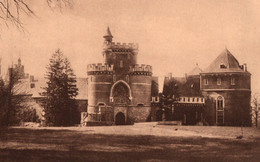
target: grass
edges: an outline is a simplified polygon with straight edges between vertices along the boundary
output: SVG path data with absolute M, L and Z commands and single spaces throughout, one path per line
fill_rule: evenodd
M 114 127 L 109 127 L 68 128 L 42 128 L 38 129 L 16 128 L 2 129 L 0 135 L 0 161 L 121 161 L 208 161 L 259 161 L 260 157 L 260 139 L 258 136 L 240 140 L 233 138 L 198 136 L 198 128 L 202 130 L 202 134 L 207 132 L 214 133 L 214 131 L 220 132 L 218 128 L 202 127 L 180 127 L 162 126 L 153 129 L 151 126 L 128 126 Z M 164 131 L 168 133 L 170 129 L 170 135 L 163 135 L 158 133 Z M 144 134 L 142 131 L 151 130 L 151 135 Z M 190 133 L 179 137 L 178 132 L 182 135 L 185 131 Z M 235 128 L 236 132 L 240 130 Z M 123 129 L 122 133 L 118 131 Z M 191 132 L 196 133 L 193 136 Z M 256 133 L 252 131 L 254 135 Z M 113 132 L 119 132 L 117 134 Z M 178 131 L 175 130 L 177 127 Z

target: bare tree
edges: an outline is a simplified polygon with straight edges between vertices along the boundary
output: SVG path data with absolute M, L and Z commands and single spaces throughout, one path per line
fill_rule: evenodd
M 259 110 L 260 102 L 260 95 L 259 93 L 255 93 L 252 97 L 251 106 L 251 113 L 253 121 L 254 122 L 256 127 L 258 127 Z
M 16 29 L 22 30 L 24 29 L 23 24 L 24 26 L 22 19 L 21 20 L 21 15 L 26 14 L 24 15 L 30 16 L 34 16 L 35 14 L 30 5 L 30 1 L 28 0 L 0 0 L 0 25 L 2 26 L 3 24 L 7 26 L 9 29 L 9 25 L 11 24 L 16 26 L 18 28 Z M 58 8 L 61 10 L 63 8 L 72 8 L 72 0 L 46 0 L 47 5 L 52 9 L 57 8 Z

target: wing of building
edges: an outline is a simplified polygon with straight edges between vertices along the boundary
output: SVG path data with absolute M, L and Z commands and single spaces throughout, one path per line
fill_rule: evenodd
M 199 123 L 202 123 L 210 125 L 215 125 L 250 126 L 251 124 L 250 108 L 251 86 L 251 75 L 247 70 L 246 64 L 240 65 L 236 58 L 231 53 L 227 48 L 224 51 L 220 53 L 212 63 L 203 71 L 197 66 L 183 78 L 184 81 L 180 82 L 178 78 L 170 77 L 169 76 L 165 78 L 164 89 L 164 94 L 169 95 L 173 94 L 178 97 L 172 106 L 176 112 L 170 115 L 173 116 L 173 120 L 180 120 L 185 124 L 191 125 Z M 174 88 L 170 87 L 172 83 L 176 86 Z

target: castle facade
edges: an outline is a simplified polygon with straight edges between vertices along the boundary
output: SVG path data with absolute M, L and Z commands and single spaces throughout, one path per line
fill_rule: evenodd
M 87 125 L 122 124 L 130 124 L 136 122 L 144 122 L 151 118 L 151 108 L 152 89 L 154 82 L 157 78 L 152 76 L 152 66 L 143 64 L 139 65 L 137 64 L 138 50 L 138 45 L 136 44 L 116 43 L 112 41 L 113 37 L 108 27 L 105 37 L 104 35 L 103 53 L 102 51 L 103 59 L 103 63 L 93 64 L 89 64 L 87 69 L 88 79 L 88 109 L 86 119 Z

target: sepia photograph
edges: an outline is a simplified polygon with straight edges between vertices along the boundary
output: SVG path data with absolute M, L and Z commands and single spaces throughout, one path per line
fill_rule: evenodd
M 214 161 L 256 162 L 260 161 L 260 80 L 260 1 L 255 0 L 87 0 L 0 0 L 0 161 L 105 161 L 116 161 L 120 162 L 131 161 Z

